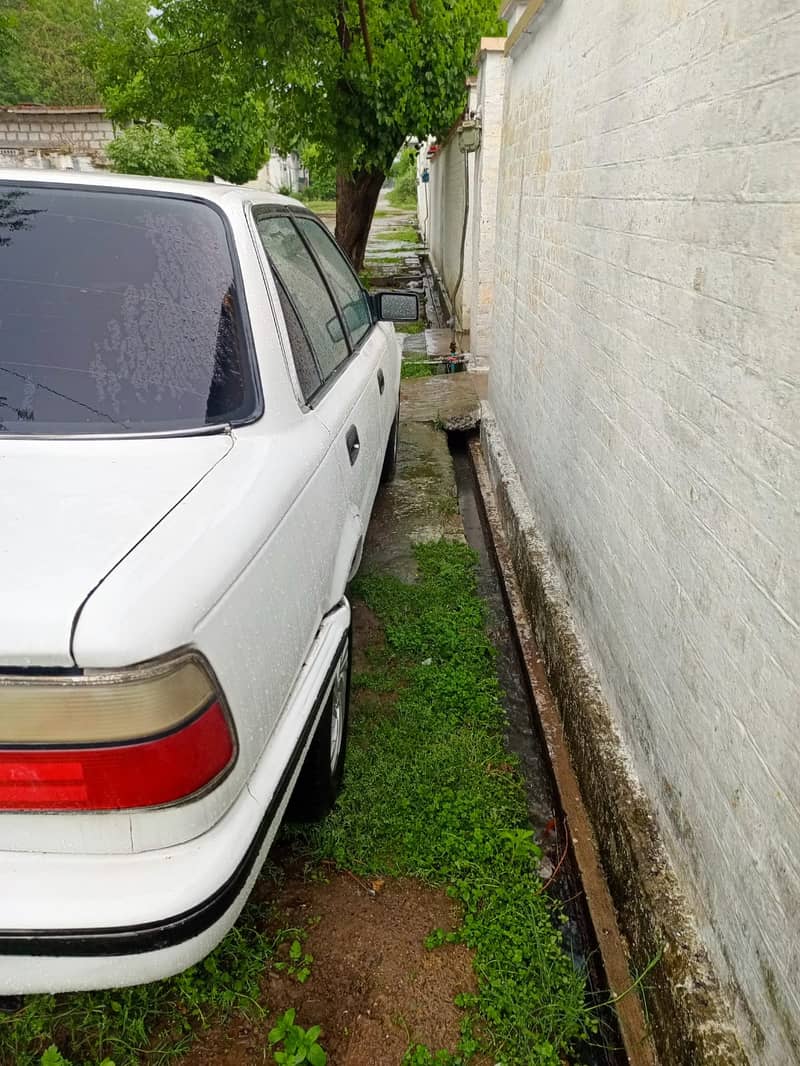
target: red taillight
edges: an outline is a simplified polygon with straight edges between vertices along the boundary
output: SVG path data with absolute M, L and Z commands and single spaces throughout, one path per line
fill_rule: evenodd
M 106 810 L 163 805 L 190 796 L 214 780 L 229 765 L 234 753 L 233 743 L 222 708 L 216 702 L 189 725 L 163 738 L 127 745 L 89 749 L 0 751 L 0 809 L 29 810 Z
M 191 797 L 220 778 L 235 758 L 235 739 L 229 722 L 209 675 L 197 657 L 182 655 L 177 660 L 113 674 L 88 676 L 85 688 L 80 677 L 60 686 L 51 679 L 0 679 L 0 810 L 100 811 L 159 806 Z M 163 732 L 157 729 L 159 722 L 167 727 Z M 63 713 L 54 713 L 60 704 Z M 69 744 L 70 732 L 76 740 Z

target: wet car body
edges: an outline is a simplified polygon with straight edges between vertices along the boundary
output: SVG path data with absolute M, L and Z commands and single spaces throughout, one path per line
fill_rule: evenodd
M 244 904 L 293 792 L 318 812 L 330 803 L 341 772 L 349 674 L 350 611 L 344 589 L 355 572 L 379 481 L 392 472 L 397 436 L 400 354 L 396 337 L 317 218 L 291 199 L 233 187 L 98 175 L 59 176 L 4 171 L 0 196 L 0 487 L 4 501 L 0 540 L 0 884 L 0 995 L 106 987 L 144 982 L 178 972 L 207 954 L 229 929 Z

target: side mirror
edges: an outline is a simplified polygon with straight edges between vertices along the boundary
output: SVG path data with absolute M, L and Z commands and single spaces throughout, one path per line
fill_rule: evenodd
M 389 291 L 370 294 L 370 299 L 373 311 L 377 319 L 384 321 L 399 322 L 416 322 L 419 318 L 419 298 L 417 294 L 408 290 L 401 291 Z

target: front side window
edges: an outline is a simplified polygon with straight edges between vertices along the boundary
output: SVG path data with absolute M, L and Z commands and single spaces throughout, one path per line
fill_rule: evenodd
M 367 296 L 344 256 L 328 232 L 321 223 L 307 217 L 298 217 L 296 221 L 299 229 L 317 256 L 328 279 L 340 308 L 354 347 L 358 344 L 371 327 L 372 321 Z
M 211 205 L 177 197 L 70 187 L 0 183 L 0 432 L 64 434 L 171 431 L 250 420 L 258 411 L 257 389 L 243 334 L 235 273 L 224 222 Z
M 291 299 L 316 357 L 323 380 L 329 379 L 349 356 L 349 348 L 337 310 L 314 261 L 291 219 L 284 215 L 264 215 L 256 218 L 256 227 L 261 241 L 274 269 Z M 302 376 L 296 350 L 295 361 L 298 366 L 298 375 Z

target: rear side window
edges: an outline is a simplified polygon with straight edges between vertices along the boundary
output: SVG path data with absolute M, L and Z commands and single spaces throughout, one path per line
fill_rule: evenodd
M 275 270 L 292 301 L 313 349 L 323 380 L 329 379 L 349 356 L 350 351 L 337 310 L 313 259 L 290 218 L 268 215 L 255 218 L 258 234 Z M 301 369 L 296 351 L 295 360 L 300 377 Z
M 210 205 L 182 198 L 100 190 L 0 184 L 0 432 L 75 434 L 180 430 L 248 420 L 258 413 L 257 390 L 245 342 L 235 273 L 224 221 Z
M 342 312 L 352 342 L 355 346 L 361 341 L 372 325 L 371 314 L 366 294 L 347 261 L 329 233 L 321 223 L 306 217 L 298 217 L 296 220 L 298 227 L 316 254 L 331 285 L 336 299 Z
M 276 282 L 300 386 L 305 399 L 309 400 L 320 387 L 322 383 L 322 377 L 307 336 L 293 305 L 290 300 L 280 277 L 276 275 Z

